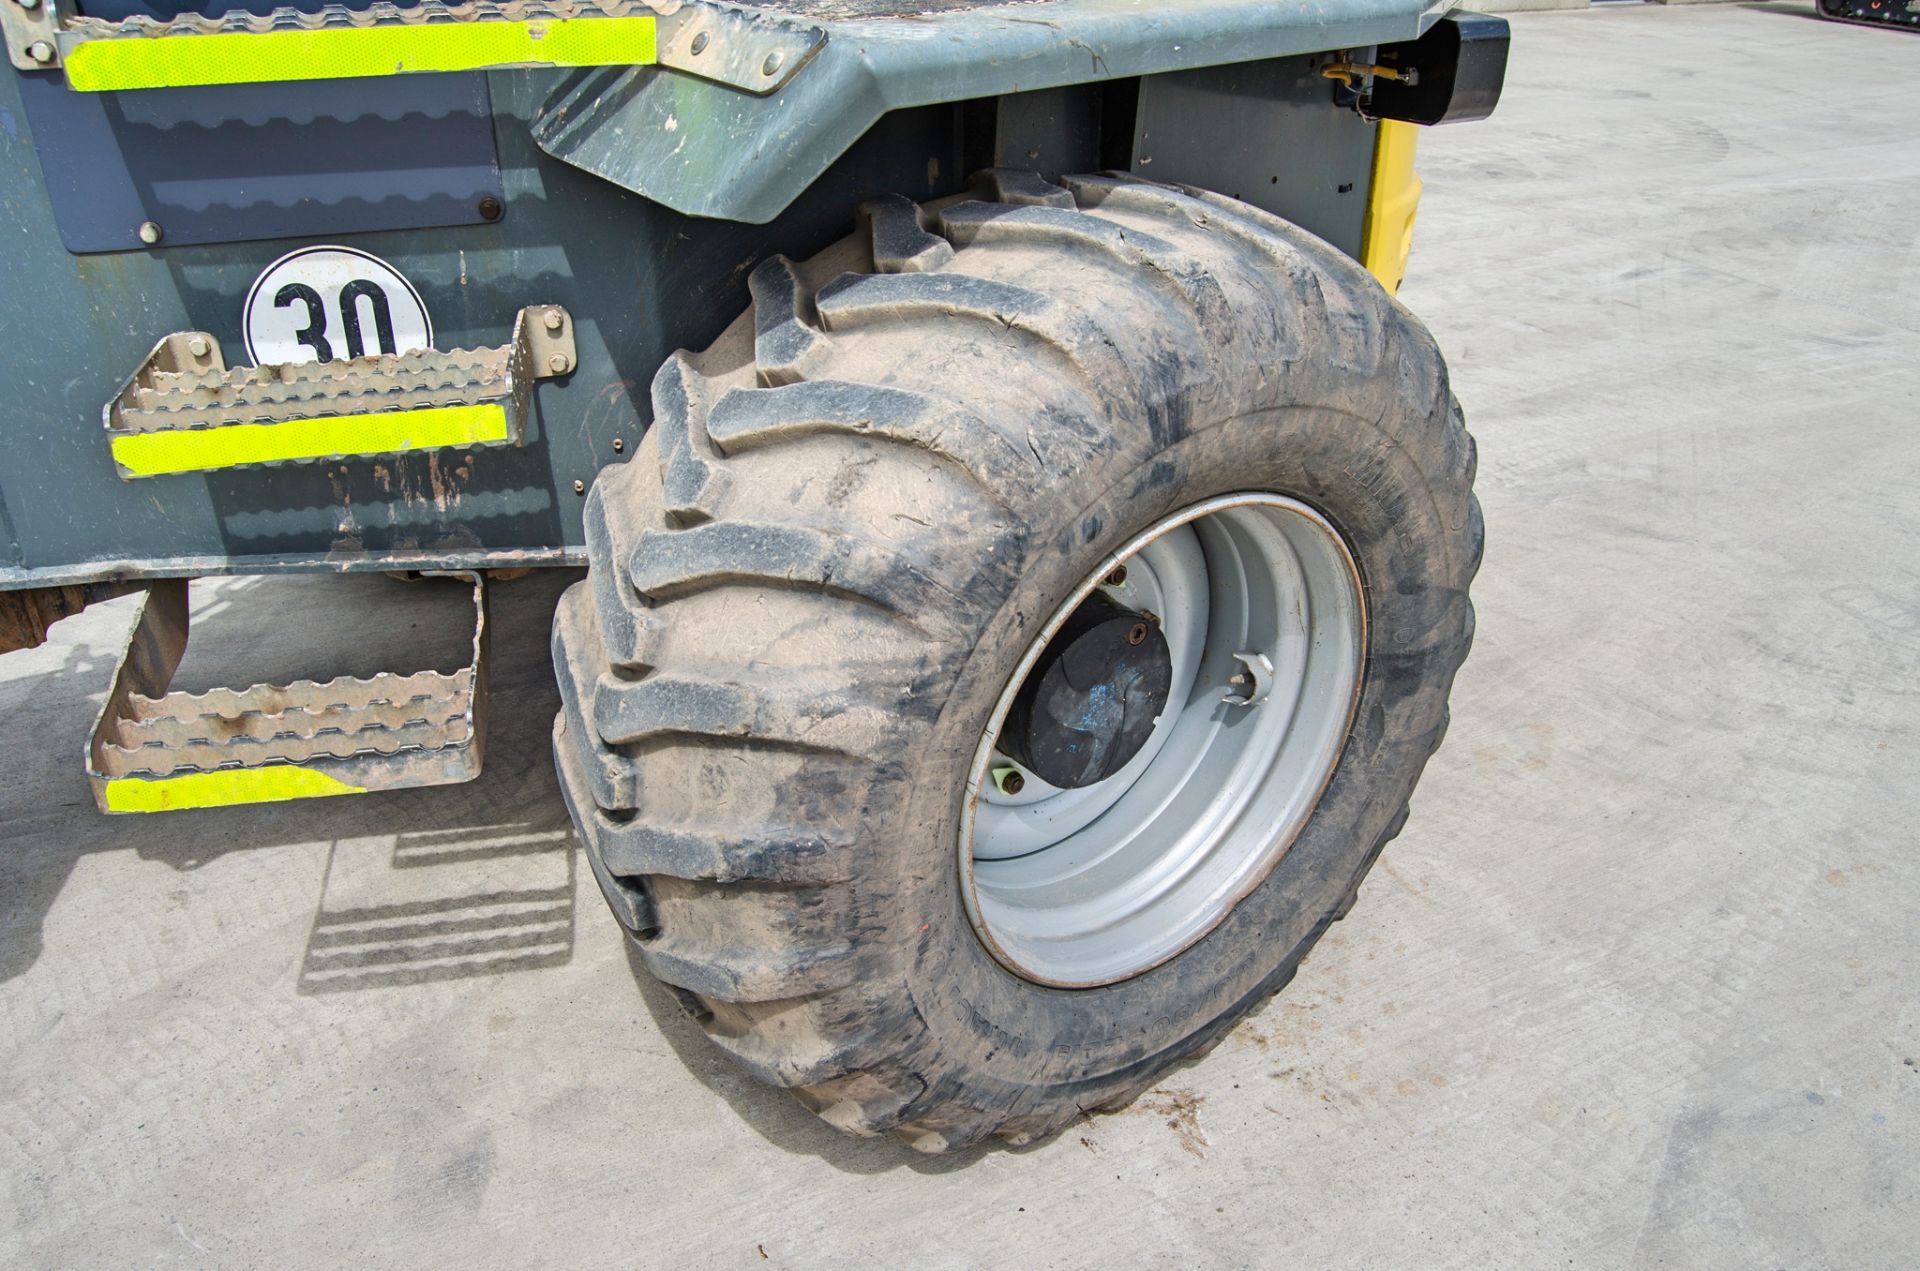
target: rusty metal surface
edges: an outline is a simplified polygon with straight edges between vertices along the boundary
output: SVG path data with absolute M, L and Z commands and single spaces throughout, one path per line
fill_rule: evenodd
M 81 586 L 65 586 L 0 593 L 0 653 L 37 647 L 45 641 L 48 628 L 55 622 L 84 608 Z
M 185 650 L 189 632 L 187 579 L 161 580 L 150 587 L 88 745 L 88 776 L 101 809 L 108 812 L 107 785 L 122 778 L 154 779 L 239 768 L 292 765 L 323 771 L 354 787 L 367 790 L 459 783 L 477 777 L 484 761 L 488 632 L 485 578 L 471 571 L 442 571 L 472 583 L 475 617 L 469 665 L 451 673 L 432 671 L 214 689 L 200 693 L 167 691 Z
M 59 620 L 77 613 L 88 605 L 141 589 L 138 582 L 109 582 L 65 585 L 0 592 L 0 654 L 37 647 L 45 641 L 48 629 Z

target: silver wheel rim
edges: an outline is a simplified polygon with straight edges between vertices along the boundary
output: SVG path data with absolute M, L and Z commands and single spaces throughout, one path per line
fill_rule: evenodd
M 1177 955 L 1211 931 L 1278 863 L 1309 818 L 1339 759 L 1359 693 L 1366 626 L 1364 596 L 1353 556 L 1334 527 L 1306 504 L 1277 494 L 1241 493 L 1211 499 L 1160 520 L 1105 560 L 1056 611 L 1029 647 L 1001 693 L 971 762 L 959 838 L 959 861 L 968 916 L 984 944 L 1003 965 L 1031 981 L 1084 988 L 1129 979 Z M 1104 587 L 1119 602 L 1159 618 L 1174 666 L 1173 690 L 1148 739 L 1131 761 L 1112 777 L 1077 790 L 1058 790 L 999 754 L 994 744 L 1022 683 L 1062 623 L 1093 592 Z M 1022 789 L 1003 789 L 1008 771 L 1020 772 Z M 1225 700 L 1258 695 L 1250 706 Z M 1124 564 L 1124 582 L 1107 582 Z

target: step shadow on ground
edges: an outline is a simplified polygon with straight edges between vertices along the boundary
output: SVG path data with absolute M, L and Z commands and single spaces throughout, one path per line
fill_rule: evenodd
M 573 953 L 575 874 L 573 838 L 550 766 L 549 731 L 558 700 L 547 654 L 547 630 L 555 599 L 576 573 L 550 571 L 491 587 L 493 689 L 486 772 L 474 783 L 350 798 L 163 814 L 109 817 L 85 811 L 93 805 L 81 757 L 138 597 L 99 606 L 56 626 L 47 646 L 0 659 L 0 752 L 12 756 L 0 784 L 0 983 L 26 972 L 41 955 L 46 917 L 82 857 L 124 850 L 188 873 L 230 854 L 329 842 L 319 901 L 300 968 L 299 991 L 313 993 L 497 974 L 565 963 Z M 453 581 L 406 584 L 381 576 L 255 577 L 195 584 L 192 635 L 175 686 L 196 692 L 215 685 L 460 666 L 467 656 L 471 617 L 466 585 Z

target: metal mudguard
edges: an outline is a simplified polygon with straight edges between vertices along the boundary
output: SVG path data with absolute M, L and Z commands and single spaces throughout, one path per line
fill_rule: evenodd
M 893 110 L 1060 86 L 1416 39 L 1453 6 L 1409 0 L 1324 0 L 1294 6 L 1263 0 L 1177 0 L 1149 5 L 1130 0 L 1046 0 L 1021 4 L 929 6 L 912 13 L 885 0 L 793 0 L 754 10 L 770 24 L 814 23 L 825 35 L 808 62 L 780 90 L 762 96 L 662 66 L 585 73 L 551 98 L 534 127 L 534 137 L 547 154 L 688 215 L 764 224 L 781 213 L 882 116 Z

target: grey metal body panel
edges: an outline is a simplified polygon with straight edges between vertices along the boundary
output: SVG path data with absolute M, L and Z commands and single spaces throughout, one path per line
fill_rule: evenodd
M 689 215 L 764 222 L 776 216 L 880 117 L 899 108 L 1414 39 L 1452 6 L 1411 0 L 1325 0 L 1293 7 L 1264 0 L 1041 0 L 1037 3 L 945 8 L 909 15 L 872 15 L 861 6 L 801 3 L 760 7 L 769 14 L 792 14 L 824 26 L 827 42 L 781 92 L 761 97 L 656 66 L 582 75 L 543 112 L 535 134 L 549 154 Z
M 325 81 L 98 94 L 68 92 L 57 72 L 21 73 L 19 87 L 64 245 L 73 252 L 142 251 L 138 227 L 148 220 L 162 227 L 167 243 L 183 245 L 482 223 L 481 199 L 503 199 L 485 77 L 478 74 L 393 77 L 374 81 Z
M 1255 63 L 1206 68 L 1144 79 L 1141 83 L 1132 168 L 1157 180 L 1189 184 L 1231 195 L 1307 227 L 1357 257 L 1363 234 L 1377 127 L 1350 111 L 1325 111 L 1329 81 L 1319 74 L 1315 57 L 1294 56 Z

